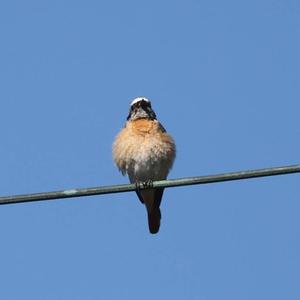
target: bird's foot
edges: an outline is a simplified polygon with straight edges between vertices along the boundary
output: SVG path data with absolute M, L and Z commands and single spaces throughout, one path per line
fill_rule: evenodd
M 144 188 L 147 189 L 153 188 L 153 180 L 149 179 L 146 181 L 145 181 L 142 183 Z
M 138 191 L 142 189 L 149 189 L 153 188 L 153 180 L 149 179 L 145 181 L 137 181 L 135 182 L 136 188 Z

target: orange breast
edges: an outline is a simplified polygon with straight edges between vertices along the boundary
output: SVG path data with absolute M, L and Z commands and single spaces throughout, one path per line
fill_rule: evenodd
M 167 169 L 171 168 L 175 155 L 175 145 L 173 140 L 170 135 L 167 134 L 161 124 L 157 120 L 140 119 L 133 121 L 126 122 L 126 127 L 121 130 L 115 141 L 113 148 L 113 156 L 116 163 L 122 173 L 126 173 L 132 164 L 145 162 L 151 165 L 157 163 L 162 162 L 167 165 Z
M 144 136 L 148 134 L 158 134 L 162 132 L 158 123 L 159 122 L 146 119 L 138 119 L 127 124 L 127 126 L 126 126 L 129 132 L 131 131 L 132 134 L 142 135 Z

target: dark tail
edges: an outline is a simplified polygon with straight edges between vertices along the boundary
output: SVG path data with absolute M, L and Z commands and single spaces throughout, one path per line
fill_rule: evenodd
M 155 208 L 154 210 L 153 208 L 151 212 L 148 212 L 148 220 L 149 230 L 151 234 L 156 234 L 159 230 L 160 227 L 161 213 L 159 208 Z

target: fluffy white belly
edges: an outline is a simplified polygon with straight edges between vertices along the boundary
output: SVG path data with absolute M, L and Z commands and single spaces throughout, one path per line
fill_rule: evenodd
M 146 181 L 150 179 L 153 180 L 161 180 L 166 179 L 168 173 L 171 166 L 170 161 L 162 156 L 155 155 L 151 153 L 140 152 L 134 159 L 128 168 L 127 171 L 131 182 L 140 181 Z

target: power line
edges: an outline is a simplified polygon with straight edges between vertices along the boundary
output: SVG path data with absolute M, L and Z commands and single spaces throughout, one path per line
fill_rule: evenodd
M 288 166 L 269 168 L 244 171 L 234 172 L 221 174 L 175 179 L 155 181 L 151 184 L 151 187 L 156 188 L 163 187 L 165 188 L 190 185 L 214 183 L 228 181 L 247 179 L 261 177 L 299 173 L 300 171 L 300 165 L 292 165 Z M 10 204 L 26 202 L 50 200 L 68 198 L 117 193 L 134 191 L 138 189 L 147 189 L 148 187 L 141 184 L 138 185 L 134 184 L 125 184 L 121 185 L 105 186 L 100 187 L 84 188 L 72 189 L 60 191 L 18 195 L 0 197 L 0 205 L 5 204 Z

